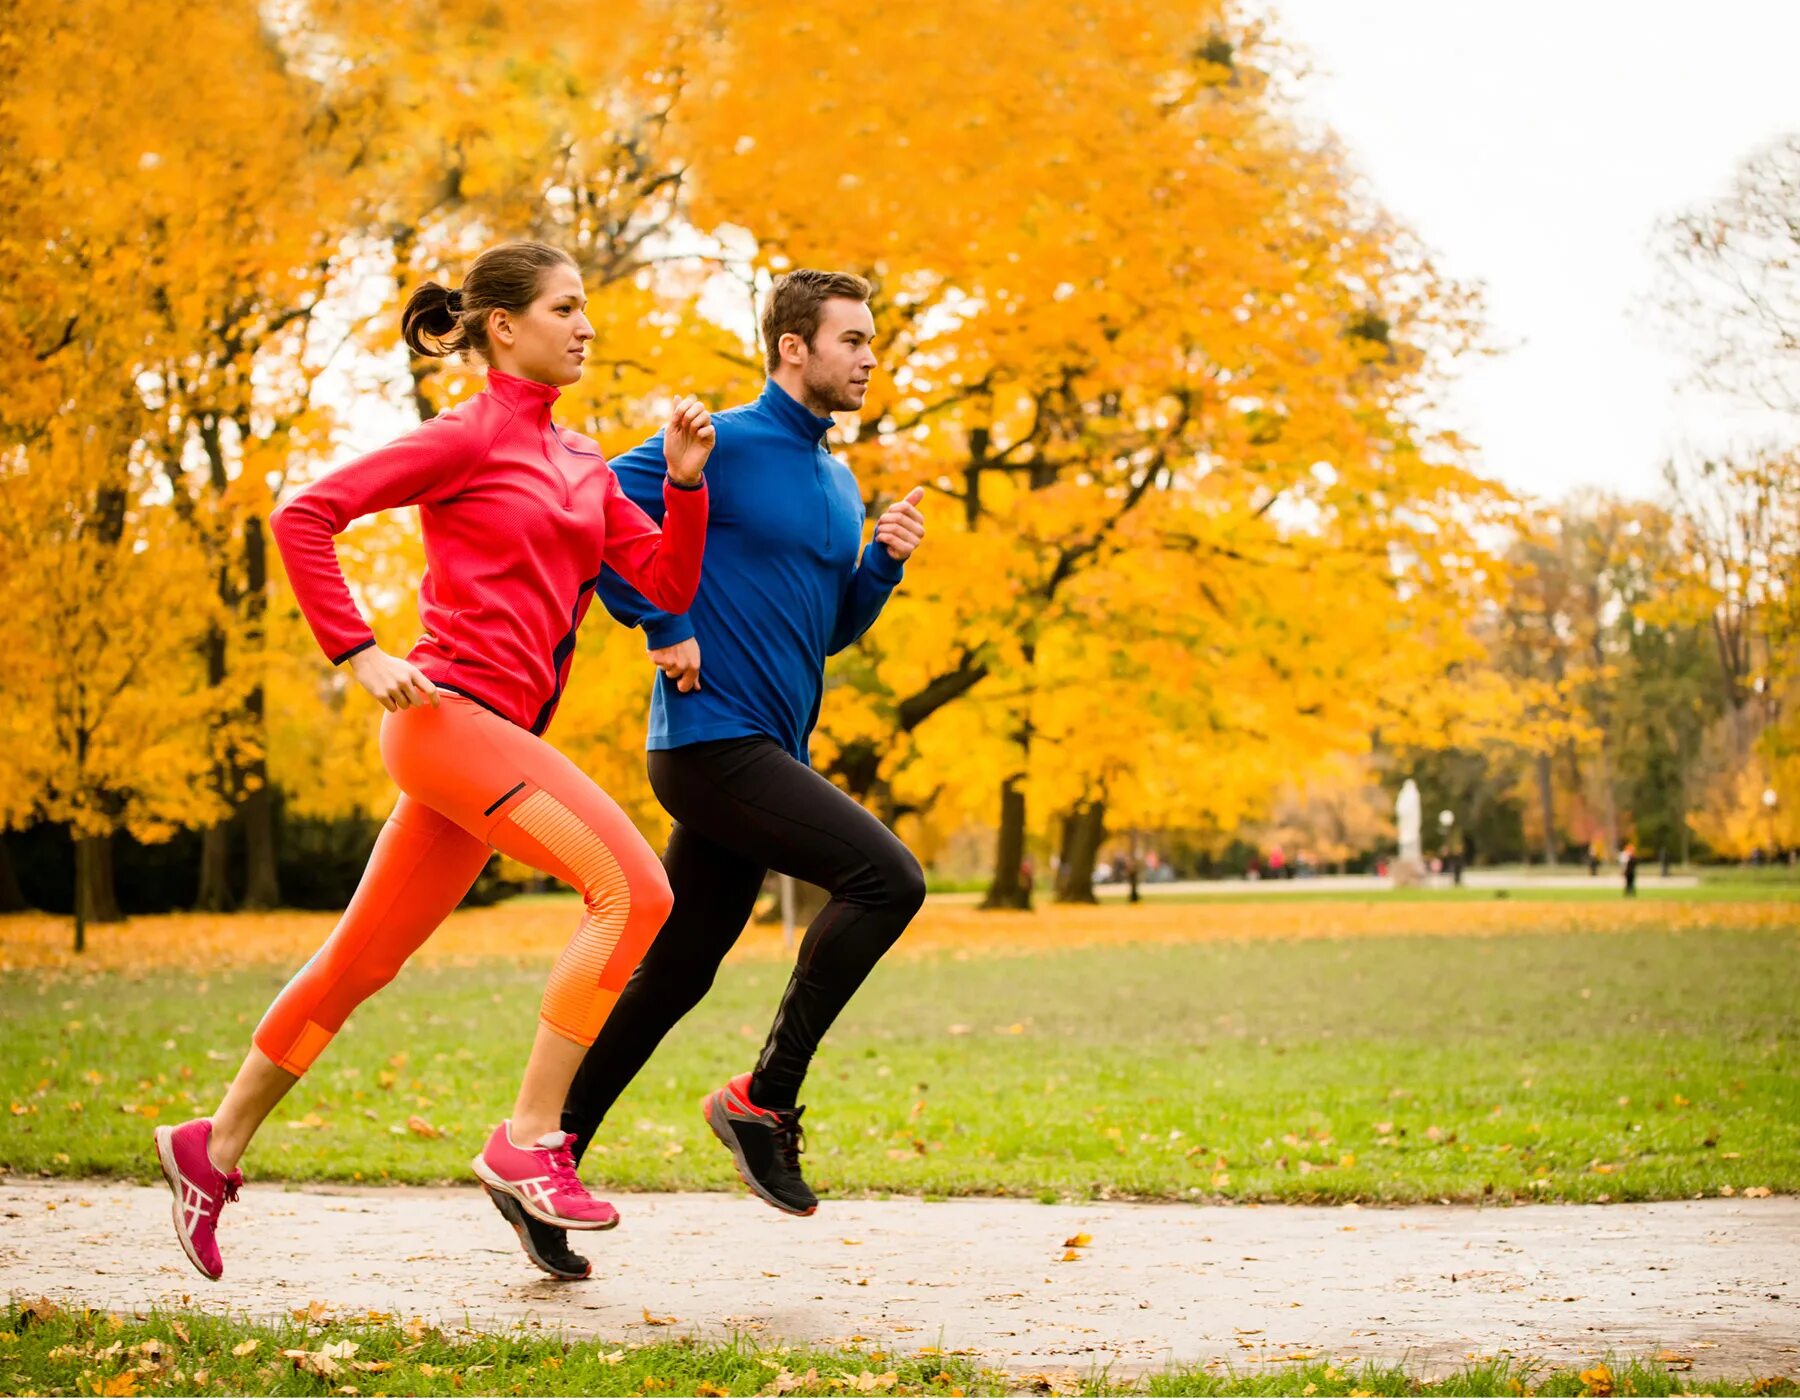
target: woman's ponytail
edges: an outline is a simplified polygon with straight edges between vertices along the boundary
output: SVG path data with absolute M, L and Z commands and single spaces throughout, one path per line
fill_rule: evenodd
M 449 289 L 434 281 L 427 281 L 416 289 L 409 298 L 402 313 L 402 336 L 407 346 L 418 356 L 435 357 L 457 353 L 467 347 L 469 338 L 463 322 L 462 292 Z

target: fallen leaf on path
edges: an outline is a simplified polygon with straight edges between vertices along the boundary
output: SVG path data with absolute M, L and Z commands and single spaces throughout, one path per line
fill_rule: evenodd
M 1082 1256 L 1076 1249 L 1067 1249 L 1061 1257 L 1061 1262 L 1068 1262 L 1080 1260 Z
M 1084 1248 L 1091 1244 L 1091 1235 L 1087 1233 L 1079 1233 L 1063 1241 L 1065 1248 Z
M 647 1308 L 641 1309 L 643 1318 L 646 1323 L 653 1326 L 665 1326 L 675 1324 L 679 1319 L 674 1316 L 658 1316 L 650 1312 Z
M 1690 1370 L 1694 1364 L 1694 1358 L 1690 1356 L 1684 1356 L 1676 1353 L 1671 1350 L 1666 1349 L 1657 1353 L 1655 1359 L 1672 1370 Z

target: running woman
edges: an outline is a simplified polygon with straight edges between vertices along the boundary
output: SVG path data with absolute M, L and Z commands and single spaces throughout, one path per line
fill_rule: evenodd
M 648 772 L 655 794 L 676 822 L 663 859 L 675 900 L 668 924 L 637 969 L 575 1079 L 561 1123 L 584 1150 L 608 1110 L 674 1024 L 700 1001 L 749 918 L 769 868 L 822 886 L 832 898 L 808 929 L 757 1065 L 706 1097 L 702 1110 L 752 1192 L 781 1211 L 810 1216 L 818 1200 L 801 1175 L 801 1084 L 822 1036 L 920 907 L 926 890 L 918 861 L 877 818 L 809 766 L 808 739 L 818 716 L 826 657 L 851 645 L 876 620 L 924 533 L 919 490 L 885 510 L 863 550 L 864 511 L 857 481 L 822 445 L 834 412 L 860 410 L 875 366 L 868 283 L 848 274 L 798 270 L 776 279 L 761 321 L 770 378 L 757 401 L 718 415 L 706 573 L 690 609 L 663 608 L 609 568 L 599 585 L 603 603 L 621 622 L 643 626 L 656 667 L 648 734 Z M 518 1233 L 534 1263 L 554 1276 L 585 1277 L 589 1269 L 561 1229 L 526 1220 Z M 627 493 L 653 515 L 661 508 L 655 483 L 662 441 L 655 437 L 613 463 Z
M 340 467 L 287 500 L 270 518 L 297 601 L 322 649 L 382 704 L 382 761 L 401 792 L 352 900 L 330 937 L 267 1009 L 243 1065 L 214 1115 L 155 1132 L 179 1241 L 193 1264 L 213 1280 L 223 1273 L 216 1223 L 244 1180 L 237 1165 L 259 1125 L 321 1054 L 356 1006 L 385 985 L 457 905 L 495 849 L 570 883 L 583 895 L 584 915 L 547 981 L 535 1040 L 511 1116 L 496 1127 L 472 1168 L 491 1192 L 536 1220 L 568 1229 L 608 1229 L 619 1217 L 582 1187 L 559 1116 L 573 1075 L 670 909 L 670 888 L 654 853 L 609 796 L 542 738 L 565 686 L 576 636 L 605 562 L 662 609 L 686 609 L 698 588 L 708 508 L 702 473 L 714 440 L 709 415 L 696 400 L 679 399 L 662 436 L 666 474 L 658 470 L 657 524 L 629 499 L 593 441 L 558 426 L 551 416 L 560 388 L 580 379 L 591 328 L 578 269 L 562 250 L 514 241 L 481 254 L 459 291 L 428 282 L 413 293 L 402 316 L 405 343 L 422 356 L 473 352 L 489 366 L 485 390 L 385 447 Z M 424 634 L 404 660 L 380 651 L 341 574 L 332 539 L 361 515 L 413 504 L 419 508 L 427 565 L 418 600 Z

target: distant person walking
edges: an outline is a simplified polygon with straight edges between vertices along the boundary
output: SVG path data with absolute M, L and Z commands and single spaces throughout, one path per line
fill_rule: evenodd
M 1624 893 L 1626 897 L 1635 897 L 1637 893 L 1637 880 L 1639 863 L 1634 843 L 1628 842 L 1623 849 L 1621 856 L 1624 879 Z

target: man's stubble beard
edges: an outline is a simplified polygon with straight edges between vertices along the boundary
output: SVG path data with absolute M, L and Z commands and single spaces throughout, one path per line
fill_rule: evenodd
M 853 398 L 848 385 L 837 382 L 821 374 L 816 376 L 810 366 L 803 380 L 808 395 L 818 403 L 825 405 L 827 413 L 860 411 L 861 403 Z

